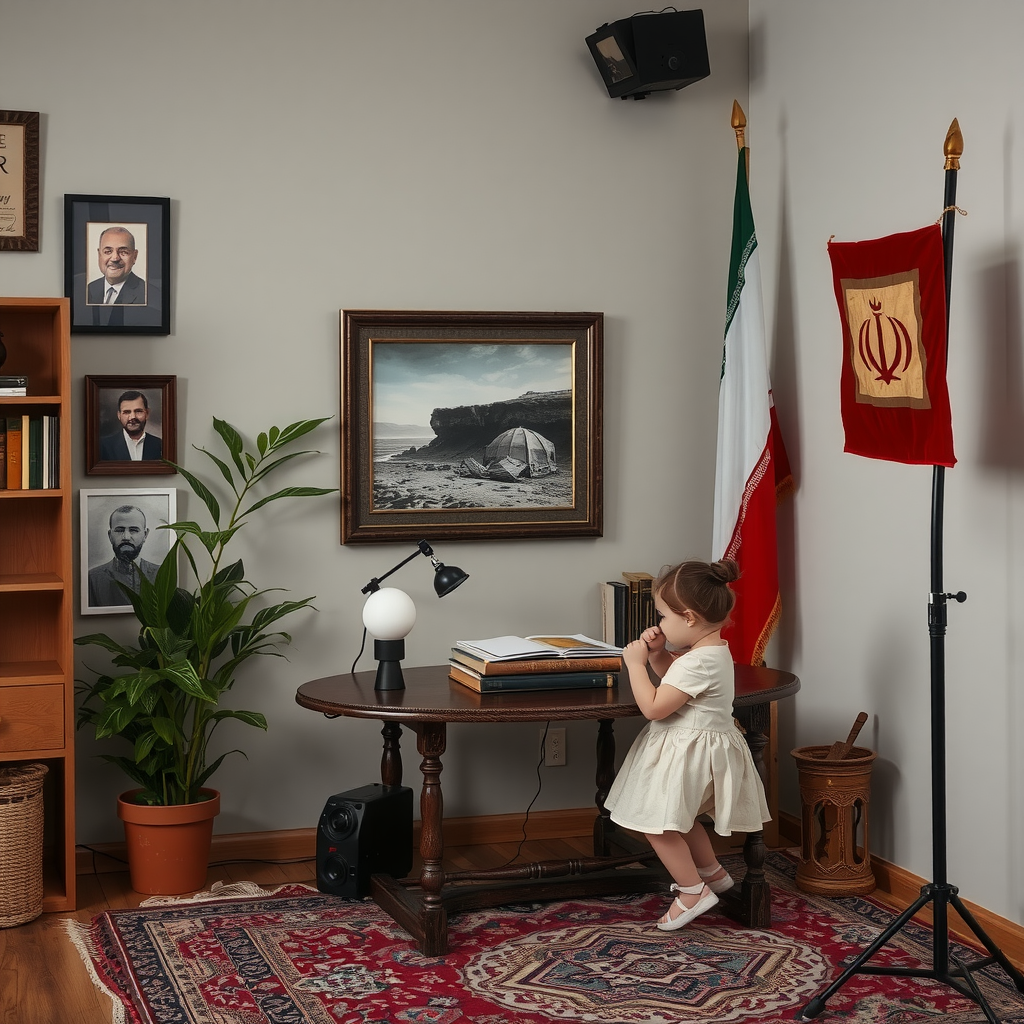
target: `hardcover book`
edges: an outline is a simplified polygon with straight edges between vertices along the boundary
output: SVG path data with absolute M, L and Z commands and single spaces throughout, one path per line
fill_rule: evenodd
M 492 676 L 497 675 L 514 675 L 549 674 L 571 672 L 619 672 L 622 667 L 620 655 L 567 658 L 547 657 L 493 661 L 482 658 L 454 646 L 451 650 L 451 660 L 480 675 Z
M 7 489 L 22 489 L 22 421 L 20 416 L 9 416 L 7 420 Z
M 510 691 L 610 688 L 616 685 L 617 677 L 615 673 L 599 672 L 581 672 L 519 675 L 478 675 L 457 662 L 449 662 L 449 677 L 479 693 Z
M 29 489 L 29 444 L 30 440 L 29 419 L 28 413 L 21 416 L 21 489 Z
M 480 640 L 460 640 L 455 643 L 458 648 L 482 660 L 491 661 L 523 660 L 539 658 L 570 658 L 621 655 L 619 648 L 580 634 L 570 635 L 536 635 L 528 637 L 504 636 Z
M 43 472 L 42 451 L 43 447 L 42 418 L 38 416 L 30 416 L 29 422 L 28 471 L 28 487 L 32 489 L 43 489 Z

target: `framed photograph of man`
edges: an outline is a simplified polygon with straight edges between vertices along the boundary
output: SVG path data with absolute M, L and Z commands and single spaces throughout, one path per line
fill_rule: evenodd
M 122 197 L 66 194 L 64 198 L 65 236 L 65 293 L 71 300 L 71 333 L 142 335 L 168 335 L 170 331 L 170 199 L 155 197 Z
M 603 313 L 554 312 L 438 312 L 342 310 L 342 543 L 420 539 L 490 539 L 602 535 L 602 361 Z
M 85 376 L 85 432 L 86 474 L 91 475 L 171 475 L 178 471 L 166 462 L 176 462 L 176 376 L 130 375 L 126 376 Z
M 176 490 L 143 488 L 115 490 L 82 488 L 80 492 L 81 615 L 126 613 L 133 612 L 132 604 L 121 585 L 137 592 L 140 573 L 153 581 L 160 565 L 174 542 L 174 531 L 157 528 L 176 522 Z
M 0 250 L 38 252 L 39 210 L 39 117 L 39 112 L 7 111 L 0 110 Z

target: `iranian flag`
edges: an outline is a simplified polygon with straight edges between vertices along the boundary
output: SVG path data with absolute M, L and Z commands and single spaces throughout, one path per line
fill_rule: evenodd
M 720 386 L 713 548 L 714 559 L 731 558 L 738 562 L 742 576 L 732 586 L 738 598 L 729 625 L 723 632 L 736 662 L 759 665 L 781 613 L 777 567 L 776 504 L 794 486 L 776 417 L 768 370 L 759 261 L 746 172 L 746 148 L 739 150 L 725 335 Z

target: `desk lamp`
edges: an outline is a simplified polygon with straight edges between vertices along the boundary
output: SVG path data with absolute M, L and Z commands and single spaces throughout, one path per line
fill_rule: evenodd
M 362 616 L 365 628 L 374 635 L 374 656 L 378 663 L 374 689 L 380 691 L 405 689 L 405 684 L 400 662 L 405 656 L 405 638 L 414 626 L 416 618 L 415 604 L 405 592 L 391 587 L 381 588 L 380 583 L 420 554 L 430 557 L 434 570 L 434 588 L 439 598 L 446 596 L 469 578 L 467 573 L 455 566 L 446 566 L 437 559 L 427 540 L 420 540 L 417 550 L 380 577 L 374 577 L 361 589 L 361 593 L 369 595 L 364 605 Z

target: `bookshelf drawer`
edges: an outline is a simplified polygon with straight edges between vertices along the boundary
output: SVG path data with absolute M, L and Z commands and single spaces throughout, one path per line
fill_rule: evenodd
M 64 687 L 56 684 L 0 686 L 0 752 L 57 749 L 64 747 Z

